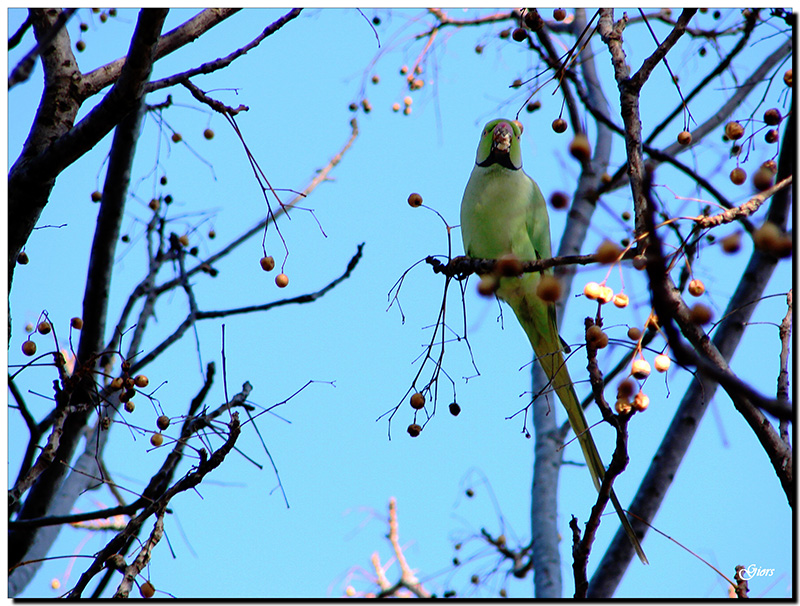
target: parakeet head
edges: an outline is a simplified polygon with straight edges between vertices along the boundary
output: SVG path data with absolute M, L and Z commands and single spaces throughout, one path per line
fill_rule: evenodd
M 476 165 L 486 167 L 496 164 L 512 170 L 522 169 L 520 139 L 523 129 L 521 123 L 515 120 L 496 119 L 486 124 L 483 130 L 477 152 Z

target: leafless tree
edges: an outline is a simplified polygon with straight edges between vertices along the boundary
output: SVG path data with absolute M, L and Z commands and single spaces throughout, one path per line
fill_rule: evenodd
M 155 427 L 143 427 L 125 419 L 137 400 L 148 398 L 160 408 L 143 370 L 203 320 L 260 312 L 284 305 L 312 303 L 349 277 L 361 257 L 361 246 L 338 277 L 316 292 L 244 307 L 212 310 L 200 309 L 193 290 L 197 279 L 213 280 L 219 271 L 213 266 L 249 239 L 264 232 L 321 184 L 358 136 L 356 120 L 349 138 L 321 171 L 291 200 L 282 201 L 269 183 L 236 123 L 236 116 L 248 107 L 229 107 L 206 94 L 198 85 L 203 75 L 222 70 L 299 16 L 301 9 L 293 9 L 265 27 L 259 35 L 225 55 L 158 80 L 151 79 L 153 67 L 160 59 L 201 37 L 239 9 L 205 9 L 171 31 L 163 32 L 167 9 L 140 10 L 127 54 L 85 74 L 80 71 L 66 25 L 75 10 L 30 9 L 26 21 L 8 42 L 10 47 L 25 43 L 32 48 L 10 74 L 8 88 L 23 86 L 40 60 L 44 78 L 44 92 L 27 139 L 8 176 L 9 215 L 8 284 L 10 297 L 16 265 L 26 263 L 25 246 L 46 205 L 67 202 L 50 198 L 55 180 L 108 134 L 113 133 L 103 189 L 92 196 L 100 205 L 84 288 L 82 317 L 73 317 L 69 341 L 71 351 L 61 351 L 55 325 L 44 311 L 33 331 L 45 336 L 52 333 L 53 348 L 38 355 L 30 335 L 22 351 L 34 359 L 8 375 L 12 406 L 24 419 L 30 434 L 22 464 L 9 491 L 9 595 L 16 596 L 27 586 L 64 525 L 129 517 L 84 570 L 68 597 L 83 597 L 91 580 L 104 573 L 91 595 L 99 596 L 118 570 L 124 575 L 114 595 L 125 598 L 136 582 L 145 596 L 153 586 L 138 580 L 163 532 L 163 518 L 175 494 L 195 488 L 234 449 L 241 430 L 259 415 L 247 400 L 253 386 L 248 382 L 221 404 L 209 405 L 206 399 L 217 372 L 214 361 L 207 364 L 204 381 L 180 417 L 159 416 Z M 169 194 L 150 200 L 151 215 L 139 248 L 146 255 L 148 271 L 141 283 L 125 285 L 131 291 L 118 319 L 111 318 L 108 303 L 123 218 L 143 115 L 169 110 L 172 100 L 148 104 L 154 94 L 177 86 L 186 88 L 198 102 L 221 114 L 237 134 L 267 203 L 268 212 L 250 228 L 205 258 L 172 230 Z M 146 488 L 129 504 L 103 466 L 103 453 L 112 423 L 118 423 L 160 447 L 169 452 Z M 42 419 L 34 419 L 15 380 L 37 363 L 52 369 L 53 409 Z M 157 301 L 182 292 L 189 306 L 188 316 L 155 346 L 143 351 L 144 334 L 152 325 Z M 72 514 L 74 502 L 87 489 L 105 484 L 119 498 L 118 506 L 81 514 Z M 149 518 L 156 524 L 133 560 L 125 560 Z M 162 433 L 172 422 L 181 422 L 179 434 L 167 439 Z M 175 480 L 179 462 L 194 461 L 190 472 Z M 264 252 L 263 269 L 272 270 L 276 261 Z M 82 119 L 77 116 L 84 106 L 92 108 Z M 76 452 L 86 433 L 84 453 Z M 80 337 L 72 350 L 72 331 Z

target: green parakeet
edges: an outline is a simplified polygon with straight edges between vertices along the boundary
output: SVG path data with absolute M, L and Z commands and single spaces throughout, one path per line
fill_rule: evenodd
M 496 118 L 484 127 L 478 148 L 476 162 L 465 190 L 461 207 L 461 231 L 465 252 L 469 257 L 494 259 L 513 253 L 521 261 L 551 258 L 549 220 L 545 200 L 538 186 L 522 169 L 520 138 L 523 129 L 518 122 Z M 540 272 L 528 272 L 519 277 L 501 277 L 497 296 L 510 305 L 528 337 L 538 360 L 567 412 L 570 424 L 580 443 L 595 487 L 599 492 L 605 470 L 574 388 L 563 357 L 561 340 L 557 328 L 555 306 L 542 300 L 536 293 Z M 647 561 L 638 539 L 613 490 L 610 497 L 625 530 L 642 562 Z

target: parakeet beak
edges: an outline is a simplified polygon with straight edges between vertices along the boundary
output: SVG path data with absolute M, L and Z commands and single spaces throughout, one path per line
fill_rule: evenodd
M 511 125 L 506 122 L 499 122 L 494 128 L 492 139 L 492 152 L 501 155 L 506 155 L 510 152 L 512 138 L 514 134 Z

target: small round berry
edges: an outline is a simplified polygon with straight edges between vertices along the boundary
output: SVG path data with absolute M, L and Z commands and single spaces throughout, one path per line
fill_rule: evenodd
M 615 243 L 607 239 L 606 238 L 598 247 L 595 254 L 598 262 L 602 264 L 610 264 L 616 262 L 619 258 L 622 251 L 620 247 Z
M 21 251 L 17 256 L 17 263 L 21 265 L 25 265 L 29 263 L 29 258 L 26 252 L 25 251 Z
M 75 317 L 71 318 L 70 323 L 71 327 L 77 330 L 81 330 L 83 326 L 83 320 L 79 317 Z
M 208 235 L 209 239 L 214 239 L 216 236 L 216 232 L 214 229 L 210 229 L 212 230 L 209 230 Z
M 505 277 L 513 277 L 521 275 L 523 272 L 523 267 L 521 262 L 517 256 L 512 253 L 503 255 L 495 264 L 495 272 L 499 275 Z
M 102 198 L 102 194 L 101 192 L 96 190 L 92 192 L 91 196 L 91 200 L 94 202 L 100 202 Z
M 553 16 L 554 20 L 561 22 L 562 21 L 566 18 L 566 13 L 565 9 L 561 8 L 558 8 L 553 10 Z
M 173 199 L 172 195 L 168 194 L 165 196 L 164 197 L 164 202 L 169 205 L 170 204 L 172 203 Z
M 651 368 L 649 363 L 645 359 L 640 358 L 633 361 L 631 369 L 631 374 L 636 378 L 641 380 L 647 378 L 651 372 Z
M 153 212 L 157 212 L 160 208 L 160 201 L 156 198 L 154 198 L 149 201 L 148 206 Z
M 174 143 L 178 143 L 182 141 L 182 136 L 180 133 L 174 132 L 171 137 L 172 142 Z
M 543 20 L 536 9 L 527 9 L 524 18 L 525 25 L 535 32 L 541 30 L 544 24 Z
M 37 348 L 34 342 L 30 340 L 25 340 L 22 345 L 22 350 L 23 354 L 27 356 L 31 356 L 35 355 Z
M 569 204 L 569 198 L 567 194 L 560 191 L 556 191 L 551 194 L 550 199 L 550 205 L 555 209 L 559 210 L 566 209 Z
M 51 332 L 52 327 L 50 323 L 47 321 L 43 321 L 38 324 L 37 329 L 37 330 L 40 334 L 45 335 Z
M 61 583 L 59 579 L 57 578 L 53 578 L 51 582 L 51 587 L 53 590 L 57 590 L 61 588 Z
M 150 440 L 151 444 L 155 447 L 160 447 L 163 443 L 163 435 L 160 433 L 154 433 L 153 435 L 152 433 Z
M 76 43 L 76 48 L 79 52 L 83 52 L 84 51 L 86 47 L 86 43 L 82 40 L 78 40 Z
M 551 126 L 553 131 L 560 134 L 567 130 L 567 123 L 563 118 L 558 118 L 552 122 Z
M 601 286 L 599 296 L 598 294 L 597 300 L 602 304 L 606 304 L 612 301 L 614 297 L 613 289 L 607 286 Z
M 122 388 L 123 386 L 123 381 L 122 377 L 115 377 L 110 383 L 109 387 L 113 390 L 118 390 Z
M 484 46 L 479 44 L 475 46 L 475 53 L 480 55 L 483 52 Z
M 460 414 L 461 410 L 460 406 L 455 402 L 454 402 L 449 405 L 449 411 L 453 416 L 457 416 Z
M 782 235 L 780 228 L 774 222 L 766 221 L 753 234 L 753 240 L 755 247 L 766 252 L 774 252 L 778 246 Z
M 470 488 L 466 490 L 465 493 L 468 498 L 470 498 L 474 497 L 475 493 L 473 489 L 471 488 Z
M 499 37 L 502 39 L 507 39 L 511 34 L 511 28 L 506 28 L 508 29 L 501 30 L 499 33 Z
M 570 143 L 569 148 L 569 153 L 578 160 L 582 162 L 588 162 L 591 158 L 591 149 L 588 138 L 583 134 L 577 134 Z
M 133 401 L 132 400 L 128 400 L 124 402 L 124 407 L 127 412 L 132 413 L 135 409 L 135 405 Z
M 628 338 L 633 341 L 638 341 L 642 335 L 642 331 L 637 327 L 630 327 L 627 332 Z
M 160 415 L 157 419 L 157 427 L 162 431 L 166 430 L 170 424 L 170 418 L 166 415 Z
M 634 409 L 640 412 L 646 410 L 649 405 L 650 400 L 648 396 L 641 391 L 636 394 L 634 398 L 632 406 Z
M 348 109 L 352 112 L 353 112 L 357 111 L 358 107 L 357 103 L 351 102 L 348 107 Z
M 586 297 L 591 300 L 597 300 L 600 296 L 602 287 L 596 282 L 591 281 L 587 283 L 584 288 L 583 292 Z
M 527 113 L 531 113 L 541 108 L 541 102 L 537 100 L 538 101 L 534 101 L 527 103 L 526 108 Z
M 483 296 L 490 297 L 494 295 L 499 285 L 499 280 L 495 275 L 489 274 L 484 274 L 480 279 L 477 288 L 479 294 Z
M 705 286 L 703 282 L 698 279 L 694 279 L 689 282 L 688 289 L 689 292 L 692 296 L 697 297 L 701 296 L 705 291 Z
M 83 22 L 79 24 L 80 31 L 84 32 L 88 31 L 89 27 L 87 23 Z
M 403 114 L 407 116 L 411 114 L 412 113 L 412 109 L 410 106 L 406 106 L 403 111 Z
M 403 100 L 405 106 L 411 106 L 413 102 L 413 101 L 412 97 L 408 96 L 405 96 Z
M 527 31 L 521 27 L 516 27 L 512 33 L 512 37 L 515 41 L 520 42 L 527 40 Z
M 615 409 L 618 414 L 626 414 L 631 411 L 631 407 L 630 402 L 626 399 L 617 399 L 615 403 Z
M 548 303 L 556 303 L 561 297 L 562 292 L 561 283 L 554 275 L 544 274 L 541 278 L 537 287 L 536 293 L 539 298 Z
M 724 237 L 720 241 L 721 247 L 724 253 L 731 254 L 738 252 L 741 248 L 742 232 L 735 232 Z
M 745 171 L 741 167 L 737 167 L 732 170 L 730 174 L 730 181 L 736 185 L 742 185 L 746 180 L 747 175 Z
M 784 82 L 788 87 L 792 87 L 793 83 L 792 68 L 789 68 L 784 74 L 783 78 Z
M 744 134 L 744 128 L 738 121 L 732 121 L 727 123 L 725 127 L 725 136 L 730 140 L 734 141 L 740 139 Z
M 641 254 L 634 257 L 632 263 L 634 268 L 640 271 L 646 269 L 647 265 L 647 261 L 646 257 L 642 254 Z
M 779 133 L 777 129 L 771 129 L 766 132 L 765 137 L 765 142 L 772 144 L 777 143 L 779 139 Z
M 780 111 L 776 108 L 771 108 L 766 111 L 764 115 L 764 122 L 768 125 L 773 126 L 777 125 L 781 122 L 782 118 Z
M 401 108 L 400 104 L 398 102 L 394 102 L 392 106 L 392 111 L 397 112 L 399 112 Z
M 684 146 L 691 144 L 692 140 L 692 134 L 688 131 L 681 131 L 678 135 L 677 139 L 678 143 Z
M 203 135 L 206 140 L 210 140 L 214 138 L 215 134 L 215 133 L 211 128 L 207 128 L 203 130 Z
M 367 99 L 362 99 L 361 105 L 365 113 L 369 113 L 372 109 L 371 102 Z
M 260 265 L 263 270 L 268 272 L 273 270 L 275 266 L 275 262 L 273 256 L 265 256 L 260 259 Z
M 140 593 L 143 598 L 147 599 L 152 598 L 155 592 L 155 588 L 149 580 L 140 586 Z
M 758 191 L 763 191 L 771 187 L 773 184 L 774 173 L 768 168 L 761 166 L 753 175 L 752 181 L 754 186 Z
M 423 394 L 416 391 L 410 398 L 410 404 L 413 409 L 418 410 L 423 408 L 425 404 L 425 398 Z
M 188 235 L 184 234 L 184 235 L 179 236 L 178 241 L 179 239 L 180 244 L 185 247 L 189 245 L 190 241 Z
M 690 317 L 692 322 L 701 326 L 709 323 L 712 318 L 712 313 L 710 308 L 701 303 L 695 303 L 690 310 Z
M 591 325 L 586 331 L 586 344 L 595 349 L 603 349 L 608 345 L 609 339 L 606 333 L 598 325 Z
M 408 198 L 408 203 L 411 207 L 416 208 L 423 204 L 423 200 L 421 195 L 417 193 L 411 193 Z
M 408 433 L 411 437 L 415 437 L 419 436 L 421 431 L 422 431 L 422 427 L 419 425 L 415 423 L 408 425 L 407 431 Z
M 100 21 L 103 23 L 105 23 L 106 22 L 108 17 L 106 13 L 105 12 L 101 12 L 99 16 Z
M 281 273 L 276 276 L 275 281 L 276 285 L 280 288 L 284 288 L 288 286 L 289 280 L 288 275 Z
M 761 168 L 768 169 L 771 173 L 776 174 L 777 172 L 777 163 L 773 160 L 768 160 L 764 162 L 763 162 L 761 166 Z
M 149 378 L 145 375 L 137 375 L 134 379 L 134 385 L 139 388 L 146 388 L 149 384 Z
M 630 398 L 633 394 L 636 387 L 633 381 L 626 378 L 619 383 L 617 387 L 617 398 L 626 400 Z
M 163 186 L 167 185 L 168 181 L 167 177 L 164 175 L 160 177 L 160 184 Z
M 619 293 L 614 296 L 613 302 L 616 307 L 622 309 L 628 306 L 629 302 L 629 297 L 623 293 Z
M 380 79 L 379 75 L 376 74 L 372 76 L 371 80 L 373 84 L 378 84 L 380 80 Z
M 663 354 L 660 354 L 655 357 L 654 362 L 654 366 L 657 371 L 662 373 L 667 371 L 670 367 L 671 363 L 671 359 L 667 355 Z
M 400 69 L 400 73 L 401 75 L 405 75 L 408 74 L 409 69 L 407 65 L 402 65 Z

